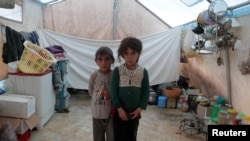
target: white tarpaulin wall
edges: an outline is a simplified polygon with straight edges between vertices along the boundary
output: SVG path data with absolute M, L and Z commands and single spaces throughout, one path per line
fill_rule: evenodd
M 47 47 L 53 45 L 60 45 L 65 49 L 67 58 L 70 61 L 69 66 L 68 83 L 70 88 L 83 89 L 88 89 L 88 80 L 91 73 L 98 68 L 94 60 L 95 55 L 95 51 L 101 46 L 108 46 L 113 50 L 116 60 L 113 68 L 118 65 L 122 63 L 118 61 L 117 56 L 117 50 L 120 44 L 120 40 L 95 40 L 79 38 L 74 37 L 63 34 L 56 33 L 52 31 L 41 29 L 36 29 L 39 36 L 39 42 L 42 47 Z M 148 69 L 150 82 L 150 85 L 161 84 L 161 83 L 170 82 L 178 80 L 179 76 L 180 50 L 181 27 L 176 27 L 178 28 L 171 29 L 167 31 L 152 35 L 139 37 L 142 41 L 143 45 L 143 51 L 139 61 L 140 65 Z

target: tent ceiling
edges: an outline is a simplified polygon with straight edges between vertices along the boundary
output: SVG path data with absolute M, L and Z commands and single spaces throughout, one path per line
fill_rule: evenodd
M 190 0 L 138 0 L 137 1 L 161 20 L 165 23 L 171 27 L 175 27 L 181 25 L 194 21 L 197 18 L 198 14 L 204 10 L 208 9 L 210 3 L 206 0 L 191 0 L 193 2 L 191 3 L 190 4 Z M 249 1 L 247 0 L 223 0 L 227 3 L 228 7 L 230 7 Z
M 48 5 L 52 5 L 63 1 L 65 0 L 35 0 L 42 4 Z

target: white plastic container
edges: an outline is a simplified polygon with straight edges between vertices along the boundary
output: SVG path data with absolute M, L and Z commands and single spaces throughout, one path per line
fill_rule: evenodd
M 52 79 L 52 71 L 49 70 L 44 73 L 39 74 L 35 74 L 17 73 L 9 73 L 8 78 L 6 81 L 9 81 L 12 85 L 10 92 L 25 95 L 35 96 L 36 100 L 36 112 L 40 119 L 40 123 L 38 124 L 37 128 L 42 128 L 45 124 L 51 117 L 54 114 L 55 110 L 55 93 L 53 88 Z

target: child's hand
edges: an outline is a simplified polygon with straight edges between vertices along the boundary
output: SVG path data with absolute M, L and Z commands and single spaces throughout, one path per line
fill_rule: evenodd
M 130 117 L 131 115 L 131 119 L 140 118 L 141 114 L 141 110 L 139 109 L 134 110 L 132 113 L 129 113 Z
M 119 117 L 124 121 L 128 121 L 129 119 L 126 112 L 125 112 L 123 108 L 118 108 Z

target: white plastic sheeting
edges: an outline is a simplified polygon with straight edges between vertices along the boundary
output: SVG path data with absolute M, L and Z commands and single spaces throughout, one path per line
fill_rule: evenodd
M 60 45 L 65 49 L 67 58 L 70 62 L 69 64 L 69 68 L 68 83 L 70 88 L 83 89 L 88 89 L 88 80 L 91 73 L 98 68 L 94 60 L 95 55 L 95 51 L 101 46 L 108 46 L 113 50 L 116 61 L 112 67 L 119 65 L 124 62 L 119 62 L 117 56 L 117 50 L 120 44 L 120 40 L 96 40 L 80 38 L 58 33 L 51 31 L 43 29 L 36 29 L 39 36 L 40 47 L 47 47 L 53 45 Z M 143 46 L 143 51 L 140 57 L 139 61 L 139 65 L 143 66 L 147 69 L 149 73 L 150 85 L 160 84 L 162 83 L 176 81 L 179 77 L 180 50 L 181 27 L 177 27 L 167 31 L 151 35 L 137 37 L 142 40 Z

